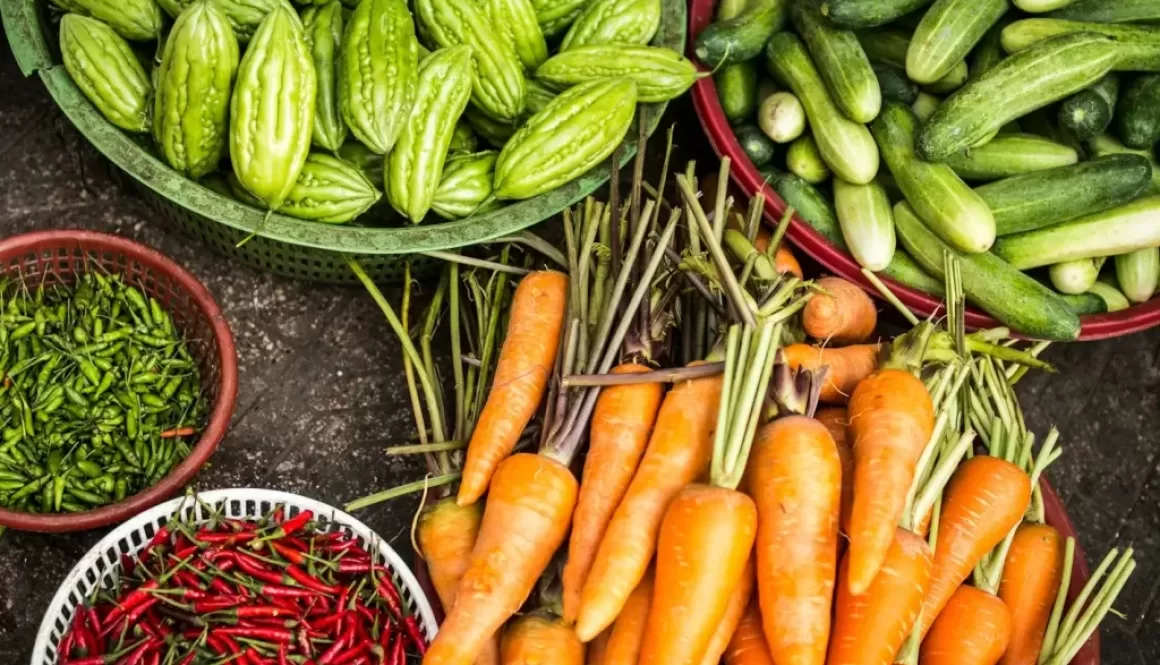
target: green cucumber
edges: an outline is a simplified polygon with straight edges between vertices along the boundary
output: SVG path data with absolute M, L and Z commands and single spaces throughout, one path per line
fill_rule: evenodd
M 1001 39 L 1001 32 L 1007 23 L 1002 19 L 989 29 L 970 56 L 970 77 L 977 78 L 988 71 L 1004 59 L 1007 55 L 1002 46 Z
M 1160 247 L 1148 247 L 1139 250 L 1115 256 L 1114 260 L 1116 275 L 1121 291 L 1130 302 L 1137 303 L 1142 303 L 1151 299 L 1157 288 L 1158 279 L 1160 279 Z
M 790 19 L 807 46 L 810 54 L 837 107 L 849 118 L 857 122 L 866 123 L 876 117 L 881 107 L 882 96 L 878 81 L 866 55 L 853 32 L 835 28 L 820 14 L 815 6 L 810 1 L 799 1 L 792 4 L 790 10 Z
M 1116 132 L 1122 142 L 1128 147 L 1138 149 L 1146 149 L 1152 147 L 1160 138 L 1160 74 L 1145 74 L 1136 78 L 1127 85 L 1116 111 Z
M 1003 134 L 980 146 L 968 149 L 947 159 L 945 163 L 961 177 L 968 180 L 991 180 L 1074 164 L 1079 160 L 1075 150 L 1067 146 L 1033 134 Z
M 873 139 L 864 125 L 850 120 L 838 109 L 821 79 L 801 41 L 790 32 L 781 32 L 771 37 L 766 49 L 766 65 L 771 74 L 790 87 L 803 105 L 820 153 L 834 174 L 850 182 L 863 184 L 869 182 L 878 171 L 879 155 Z
M 859 41 L 871 62 L 892 65 L 905 71 L 911 36 L 907 33 L 899 30 L 887 28 L 882 30 L 856 32 Z M 970 74 L 966 61 L 960 61 L 940 81 L 936 81 L 930 88 L 933 93 L 938 89 L 953 90 L 961 86 Z
M 822 0 L 820 7 L 821 13 L 826 16 L 836 25 L 848 28 L 869 28 L 887 24 L 930 4 L 932 0 Z
M 1070 133 L 1077 141 L 1085 141 L 1104 132 L 1111 123 L 1115 112 L 1119 89 L 1119 81 L 1116 75 L 1108 74 L 1094 85 L 1071 96 L 1061 104 L 1058 114 L 1059 126 Z
M 1047 18 L 1034 18 L 1017 21 L 1007 26 L 1002 33 L 1002 44 L 1009 53 L 1016 53 L 1044 40 L 1061 35 L 1085 32 L 1104 35 L 1116 40 L 1117 61 L 1114 69 L 1126 71 L 1160 71 L 1160 26 L 1121 25 Z
M 1109 135 L 1103 133 L 1087 143 L 1094 156 L 1101 156 L 1115 154 L 1130 154 L 1147 158 L 1151 167 L 1151 193 L 1160 194 L 1160 164 L 1151 150 L 1137 150 L 1128 148 Z
M 1108 306 L 1106 301 L 1094 292 L 1090 291 L 1086 293 L 1071 295 L 1062 293 L 1061 297 L 1068 305 L 1074 313 L 1081 316 L 1104 313 L 1108 311 Z
M 873 70 L 877 78 L 883 100 L 900 102 L 908 104 L 913 104 L 917 98 L 919 93 L 918 87 L 907 78 L 904 71 L 891 65 L 881 64 L 874 64 Z
M 890 174 L 889 169 L 881 169 L 875 180 L 881 184 L 887 192 L 892 204 L 905 199 L 905 197 L 893 176 Z
M 867 184 L 861 185 L 850 184 L 838 178 L 833 181 L 834 204 L 844 240 L 850 253 L 861 266 L 872 271 L 886 270 L 894 257 L 896 246 L 892 207 L 884 186 L 876 179 Z
M 1001 236 L 1041 228 L 1127 203 L 1150 186 L 1151 168 L 1147 160 L 1137 155 L 1114 154 L 1075 164 L 1011 177 L 975 188 L 994 214 L 997 234 Z
M 925 92 L 919 92 L 916 98 L 911 106 L 912 110 L 921 123 L 925 123 L 930 118 L 941 103 L 941 99 L 935 96 Z
M 758 125 L 767 136 L 776 143 L 789 143 L 801 136 L 807 126 L 805 111 L 799 99 L 790 92 L 780 91 L 770 95 L 763 100 L 758 110 Z
M 723 112 L 732 125 L 752 119 L 756 111 L 757 97 L 758 65 L 756 61 L 751 60 L 723 66 L 714 76 L 714 82 Z
M 768 167 L 760 171 L 768 180 L 770 185 L 786 203 L 794 208 L 800 218 L 832 244 L 842 249 L 846 248 L 835 210 L 829 198 L 808 182 L 794 174 Z
M 938 236 L 958 250 L 971 253 L 983 252 L 990 248 L 995 238 L 995 222 L 991 212 L 984 201 L 947 165 L 922 161 L 914 152 L 914 138 L 920 124 L 910 108 L 897 102 L 889 102 L 871 125 L 871 130 L 882 152 L 883 159 L 915 212 Z
M 1049 277 L 1054 288 L 1064 294 L 1074 295 L 1087 292 L 1096 281 L 1105 260 L 1102 256 L 1094 259 L 1088 258 L 1054 264 L 1048 268 Z
M 1098 296 L 1105 302 L 1105 312 L 1115 312 L 1129 308 L 1131 305 L 1125 296 L 1114 286 L 1102 280 L 1098 280 L 1091 288 L 1089 292 Z
M 1013 0 L 1013 4 L 1019 9 L 1025 12 L 1036 14 L 1049 12 L 1060 9 L 1076 1 L 1074 0 Z
M 916 144 L 917 152 L 924 160 L 941 161 L 978 144 L 1007 123 L 1091 85 L 1108 73 L 1117 59 L 1115 42 L 1109 38 L 1091 33 L 1078 33 L 1045 40 L 1008 58 L 977 79 L 969 82 L 941 104 L 923 128 Z
M 1117 207 L 1083 216 L 1061 224 L 999 238 L 994 245 L 994 253 L 1015 267 L 1023 270 L 1075 259 L 1117 255 L 1149 247 L 1160 246 L 1160 196 L 1147 196 Z
M 699 60 L 711 68 L 752 59 L 760 55 L 770 37 L 784 26 L 787 0 L 752 0 L 741 12 L 732 18 L 709 25 L 696 38 L 695 54 Z
M 897 247 L 889 265 L 878 273 L 909 287 L 931 294 L 939 296 L 945 295 L 945 286 L 942 280 L 934 278 L 927 272 L 901 247 Z
M 944 95 L 952 92 L 962 87 L 970 79 L 970 72 L 965 60 L 961 60 L 944 76 L 933 83 L 923 86 L 929 93 Z
M 786 165 L 788 170 L 802 178 L 811 184 L 817 185 L 829 179 L 831 174 L 820 154 L 815 141 L 810 135 L 803 135 L 791 143 L 786 154 Z
M 1160 22 L 1160 0 L 1080 0 L 1051 13 L 1049 17 L 1066 19 L 1107 23 Z
M 775 144 L 756 125 L 745 123 L 734 128 L 734 136 L 754 166 L 759 168 L 769 163 L 773 159 L 775 152 Z
M 935 0 L 934 4 L 925 13 L 909 44 L 906 61 L 907 76 L 920 84 L 932 84 L 946 75 L 965 58 L 986 33 L 1008 10 L 1008 0 Z
M 957 252 L 945 244 L 924 225 L 906 202 L 896 204 L 894 212 L 896 228 L 902 244 L 921 266 L 935 278 L 944 279 L 944 252 L 951 252 L 958 258 L 961 268 L 963 290 L 969 300 L 1013 330 L 1034 338 L 1063 341 L 1073 340 L 1078 336 L 1080 325 L 1078 317 L 1061 297 L 1033 278 L 1024 274 L 991 253 L 965 254 Z

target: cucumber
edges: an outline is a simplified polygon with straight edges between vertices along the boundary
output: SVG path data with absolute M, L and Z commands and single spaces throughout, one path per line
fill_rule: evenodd
M 791 88 L 803 105 L 820 153 L 834 174 L 850 182 L 864 184 L 870 181 L 878 171 L 879 155 L 873 139 L 865 126 L 849 119 L 837 108 L 813 64 L 802 42 L 790 32 L 781 32 L 771 38 L 766 49 L 766 67 L 773 75 Z
M 1160 26 L 1120 25 L 1047 18 L 1033 18 L 1014 22 L 1003 30 L 1002 41 L 1004 48 L 1010 53 L 1021 51 L 1032 45 L 1056 36 L 1081 32 L 1101 34 L 1116 40 L 1118 58 L 1114 69 L 1128 71 L 1160 71 Z
M 1049 17 L 1107 23 L 1160 22 L 1160 0 L 1080 0 L 1051 13 Z
M 921 123 L 925 123 L 933 114 L 942 101 L 939 98 L 926 92 L 919 92 L 916 98 L 911 106 L 912 110 Z
M 694 51 L 698 59 L 711 68 L 752 59 L 760 55 L 770 37 L 784 25 L 787 4 L 787 0 L 752 0 L 741 12 L 732 18 L 709 25 L 696 38 Z
M 866 28 L 884 25 L 922 8 L 930 4 L 932 0 L 822 0 L 820 7 L 821 13 L 829 18 L 836 25 L 848 28 Z
M 940 105 L 921 131 L 915 148 L 922 158 L 932 161 L 942 161 L 975 145 L 1010 121 L 1072 94 L 1094 83 L 1108 73 L 1116 60 L 1115 42 L 1109 38 L 1091 33 L 1078 33 L 1045 40 L 1006 59 L 974 81 L 969 82 Z
M 876 179 L 865 185 L 851 184 L 836 178 L 833 182 L 834 203 L 842 234 L 850 253 L 861 266 L 875 272 L 886 269 L 893 259 L 896 245 L 892 208 L 885 189 Z
M 1116 75 L 1108 74 L 1094 85 L 1071 96 L 1061 104 L 1058 114 L 1059 126 L 1069 133 L 1078 141 L 1085 141 L 1104 132 L 1111 123 L 1115 112 L 1119 89 L 1119 81 Z
M 800 218 L 832 244 L 842 249 L 846 249 L 834 207 L 829 199 L 815 187 L 798 176 L 768 167 L 760 171 L 768 180 L 770 185 L 786 203 L 794 208 Z
M 970 78 L 977 78 L 991 69 L 1007 56 L 1001 44 L 1001 33 L 1007 22 L 1002 19 L 989 29 L 970 56 Z
M 968 299 L 1012 329 L 1033 338 L 1063 341 L 1073 340 L 1078 336 L 1080 325 L 1078 317 L 1061 297 L 1031 277 L 1022 273 L 991 253 L 965 254 L 957 252 L 939 240 L 919 219 L 907 203 L 903 202 L 896 205 L 894 211 L 896 228 L 902 244 L 921 266 L 935 278 L 944 279 L 944 252 L 952 252 L 958 257 L 961 268 L 963 289 Z
M 1160 274 L 1160 247 L 1148 247 L 1136 251 L 1115 256 L 1114 260 L 1116 275 L 1121 291 L 1130 302 L 1137 303 L 1142 303 L 1151 299 L 1155 292 Z
M 1073 295 L 1066 294 L 1062 294 L 1062 299 L 1066 302 L 1073 312 L 1080 316 L 1087 315 L 1105 313 L 1108 311 L 1108 306 L 1106 301 L 1094 292 L 1090 291 L 1086 293 Z
M 775 155 L 775 145 L 758 126 L 748 123 L 734 127 L 734 135 L 739 144 L 754 166 L 759 168 L 769 163 Z
M 1160 138 L 1160 74 L 1145 74 L 1136 78 L 1127 85 L 1116 111 L 1116 132 L 1123 143 L 1129 148 L 1144 149 L 1152 147 Z
M 725 115 L 731 124 L 736 124 L 753 119 L 756 109 L 757 97 L 758 67 L 756 61 L 752 60 L 724 65 L 714 76 L 714 80 L 720 104 Z
M 883 100 L 900 102 L 908 104 L 914 103 L 919 93 L 918 87 L 907 78 L 904 71 L 891 65 L 881 64 L 873 64 L 873 70 L 877 78 Z
M 1081 259 L 1053 264 L 1048 271 L 1053 287 L 1061 293 L 1074 295 L 1087 292 L 1096 281 L 1105 259 L 1102 257 L 1093 259 Z
M 1053 11 L 1067 6 L 1076 0 L 1013 0 L 1013 4 L 1019 9 L 1028 13 L 1044 13 Z
M 905 71 L 907 55 L 911 38 L 908 33 L 893 29 L 870 31 L 860 31 L 856 33 L 859 41 L 871 62 L 892 65 Z M 957 89 L 968 78 L 969 72 L 966 62 L 962 61 L 955 66 L 943 79 L 931 86 L 932 92 L 936 88 L 947 90 Z
M 898 201 L 905 200 L 905 197 L 893 176 L 890 174 L 888 169 L 881 169 L 875 180 L 882 185 L 891 201 L 892 205 Z
M 897 247 L 889 265 L 879 273 L 909 287 L 931 294 L 940 296 L 945 295 L 945 286 L 942 280 L 934 278 L 927 272 L 901 247 Z
M 1093 160 L 998 180 L 975 189 L 991 210 L 995 219 L 997 235 L 1001 236 L 1041 228 L 1114 207 L 1132 200 L 1150 186 L 1151 168 L 1146 159 L 1137 155 L 1117 154 L 1097 158 Z
M 1160 246 L 1160 196 L 1147 196 L 1111 209 L 1094 213 L 1054 226 L 1002 237 L 996 241 L 992 252 L 1015 267 L 1023 270 L 1075 259 L 1117 255 L 1149 247 Z
M 984 201 L 947 165 L 927 162 L 919 159 L 914 150 L 914 137 L 918 130 L 918 120 L 908 106 L 892 101 L 886 105 L 880 115 L 871 125 L 871 130 L 882 152 L 883 158 L 910 205 L 927 226 L 946 242 L 961 251 L 972 253 L 983 252 L 990 248 L 995 239 L 995 223 L 991 212 Z
M 1087 143 L 1094 156 L 1101 156 L 1115 154 L 1132 154 L 1146 158 L 1149 162 L 1151 169 L 1151 187 L 1150 192 L 1160 194 L 1160 164 L 1151 150 L 1137 150 L 1128 148 L 1112 137 L 1106 134 L 1101 134 Z
M 946 75 L 965 58 L 986 33 L 1008 10 L 1008 0 L 935 0 L 934 4 L 925 13 L 910 42 L 906 60 L 906 71 L 909 78 L 921 84 L 932 84 Z
M 1109 312 L 1115 312 L 1129 308 L 1131 304 L 1124 295 L 1117 287 L 1103 280 L 1098 280 L 1091 288 L 1089 292 L 1098 296 L 1105 302 L 1105 311 Z
M 758 123 L 763 132 L 772 140 L 777 143 L 789 143 L 801 136 L 806 127 L 806 114 L 799 99 L 790 92 L 779 91 L 765 98 L 761 104 L 758 113 Z
M 853 32 L 833 27 L 810 1 L 797 1 L 792 4 L 790 10 L 790 20 L 803 40 L 835 104 L 848 118 L 857 122 L 866 123 L 876 117 L 881 107 L 882 97 L 878 81 L 867 57 Z
M 943 95 L 954 91 L 962 87 L 970 79 L 970 73 L 969 68 L 965 60 L 961 60 L 944 76 L 938 80 L 922 87 L 930 93 Z
M 829 179 L 831 174 L 825 163 L 822 159 L 814 139 L 809 135 L 803 135 L 790 144 L 786 157 L 786 165 L 788 170 L 797 175 L 811 184 L 817 185 Z
M 1074 164 L 1079 160 L 1075 149 L 1033 134 L 1001 134 L 987 143 L 952 156 L 944 162 L 961 177 L 968 180 L 991 180 Z

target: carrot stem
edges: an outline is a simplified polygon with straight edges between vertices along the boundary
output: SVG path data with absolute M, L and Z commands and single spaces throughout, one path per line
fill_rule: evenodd
M 421 401 L 415 381 L 414 365 L 409 355 L 404 351 L 403 356 L 403 367 L 411 406 L 420 444 L 428 444 L 428 430 L 426 426 Z M 404 266 L 404 284 L 401 305 L 401 325 L 404 330 L 410 331 L 409 320 L 410 305 L 413 281 L 411 277 L 411 264 L 408 260 Z
M 1096 629 L 1108 612 L 1134 570 L 1136 565 L 1133 548 L 1128 547 L 1120 556 L 1119 548 L 1113 548 L 1104 558 L 1073 603 L 1057 632 L 1053 632 L 1050 653 L 1046 641 L 1040 656 L 1040 662 L 1046 665 L 1064 665 L 1071 660 Z M 1065 565 L 1064 580 L 1070 577 L 1070 565 Z M 1068 538 L 1069 549 L 1074 550 L 1074 542 Z M 1073 558 L 1065 558 L 1065 564 L 1073 564 Z M 1095 595 L 1091 603 L 1086 603 L 1094 591 Z M 1056 608 L 1053 608 L 1053 624 L 1056 617 Z M 1045 661 L 1043 653 L 1049 653 Z M 1061 597 L 1057 597 L 1057 608 L 1059 603 Z
M 725 362 L 709 362 L 704 364 L 685 367 L 667 368 L 647 372 L 614 374 L 610 373 L 600 374 L 575 374 L 563 377 L 560 384 L 568 387 L 583 386 L 602 386 L 631 385 L 647 383 L 672 383 L 706 377 L 723 373 Z
M 955 444 L 947 449 L 916 500 L 914 509 L 910 515 L 912 521 L 910 526 L 915 526 L 934 506 L 941 497 L 944 489 L 965 455 L 972 445 L 976 434 L 973 430 L 967 429 L 957 440 Z M 932 519 L 932 531 L 935 525 Z
M 728 156 L 722 156 L 717 176 L 716 196 L 712 232 L 715 239 L 720 243 L 724 235 L 726 216 L 726 201 L 728 189 L 731 160 Z
M 726 292 L 730 298 L 742 323 L 755 327 L 756 321 L 754 314 L 745 297 L 720 244 L 715 242 L 716 236 L 697 197 L 689 178 L 683 174 L 678 174 L 677 183 L 687 206 L 692 219 L 695 223 L 694 232 L 699 229 L 701 235 L 717 268 L 718 275 L 725 287 Z
M 540 253 L 562 268 L 567 268 L 567 261 L 563 254 L 553 245 L 531 231 L 523 231 L 514 235 L 499 238 L 492 242 L 505 243 L 515 243 L 523 245 Z M 525 274 L 525 271 L 511 274 Z
M 792 206 L 787 206 L 778 222 L 767 246 L 765 252 L 771 257 L 775 256 L 786 234 L 796 212 L 796 209 Z M 754 206 L 758 210 L 763 210 L 765 197 L 764 192 L 760 191 L 751 199 L 751 204 L 755 201 L 760 204 Z
M 431 251 L 421 252 L 422 255 L 448 262 L 452 262 L 509 274 L 520 275 L 525 275 L 530 272 L 525 269 L 509 265 L 462 255 L 455 252 L 433 250 Z
M 908 321 L 911 326 L 917 326 L 920 320 L 910 311 L 884 282 L 874 273 L 866 268 L 862 268 L 861 273 L 898 312 Z
M 781 332 L 781 325 L 766 320 L 757 331 L 756 340 L 752 326 L 733 324 L 727 333 L 725 354 L 726 367 L 714 444 L 710 475 L 711 481 L 715 486 L 736 489 L 741 480 L 761 412 Z
M 450 330 L 450 338 L 452 362 L 452 372 L 455 391 L 455 416 L 452 434 L 453 438 L 460 439 L 465 438 L 464 431 L 466 424 L 466 404 L 467 394 L 465 390 L 460 324 L 459 298 L 460 290 L 459 263 L 451 262 L 448 266 L 448 281 L 450 285 L 448 322 Z
M 428 477 L 421 480 L 405 484 L 366 496 L 346 504 L 344 508 L 348 512 L 361 509 L 414 492 L 423 490 L 427 488 L 438 487 L 452 483 L 460 479 L 462 472 L 457 471 L 443 475 Z
M 1075 540 L 1072 536 L 1065 539 L 1064 559 L 1060 583 L 1045 632 L 1038 660 L 1038 665 L 1044 665 L 1055 649 L 1055 644 L 1064 608 L 1069 591 L 1072 569 L 1074 564 L 1075 546 Z
M 1015 385 L 1030 369 L 1025 365 L 1007 367 L 1005 372 L 1009 385 Z M 1051 343 L 1048 341 L 1039 341 L 1027 350 L 1028 355 L 1036 359 Z

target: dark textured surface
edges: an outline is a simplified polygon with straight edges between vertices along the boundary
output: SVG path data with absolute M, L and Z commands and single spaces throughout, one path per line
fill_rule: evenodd
M 244 486 L 266 487 L 298 492 L 335 505 L 420 475 L 419 467 L 390 461 L 382 452 L 386 444 L 406 436 L 410 428 L 405 390 L 398 364 L 399 349 L 380 314 L 361 290 L 314 286 L 274 278 L 234 264 L 165 225 L 106 166 L 60 116 L 37 79 L 22 79 L 6 46 L 0 54 L 0 236 L 47 228 L 90 228 L 116 232 L 157 247 L 194 272 L 216 296 L 233 328 L 239 353 L 240 392 L 233 429 L 196 484 L 201 489 Z M 1155 600 L 1160 583 L 1160 480 L 1155 446 L 1160 425 L 1160 331 L 1112 341 L 1052 348 L 1047 357 L 1059 366 L 1060 375 L 1031 375 L 1020 388 L 1032 427 L 1041 432 L 1054 423 L 1062 430 L 1065 456 L 1048 474 L 1065 499 L 1091 557 L 1101 557 L 1111 546 L 1136 546 L 1139 567 L 1117 608 L 1124 618 L 1110 618 L 1104 631 L 1103 661 L 1114 665 L 1155 663 L 1160 656 L 1160 605 Z M 68 570 L 106 530 L 70 535 L 7 534 L 0 542 L 0 664 L 26 663 L 43 611 Z M 360 516 L 402 552 L 410 552 L 406 534 L 415 502 L 403 500 L 365 510 Z M 682 142 L 695 152 L 703 152 L 703 140 L 692 130 Z

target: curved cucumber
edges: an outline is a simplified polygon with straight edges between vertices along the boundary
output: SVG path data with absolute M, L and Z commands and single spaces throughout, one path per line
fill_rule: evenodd
M 848 28 L 867 28 L 887 24 L 930 4 L 932 0 L 821 0 L 820 12 L 836 25 Z
M 1146 149 L 1152 147 L 1160 138 L 1160 74 L 1147 74 L 1138 77 L 1127 85 L 1116 114 L 1116 132 L 1126 146 L 1138 149 Z
M 881 149 L 886 164 L 915 212 L 938 236 L 958 250 L 972 253 L 983 252 L 990 248 L 995 238 L 995 223 L 992 213 L 980 196 L 970 189 L 948 165 L 922 161 L 914 152 L 914 137 L 918 130 L 918 121 L 908 106 L 893 102 L 887 104 L 880 115 L 871 125 L 871 130 Z
M 1160 0 L 1079 0 L 1051 13 L 1049 17 L 1106 23 L 1151 22 L 1160 22 Z
M 713 77 L 720 103 L 727 119 L 733 124 L 752 119 L 756 111 L 758 70 L 756 61 L 751 60 L 723 66 Z
M 695 54 L 700 61 L 711 67 L 753 59 L 759 55 L 771 36 L 784 25 L 787 0 L 752 0 L 741 12 L 732 18 L 709 25 L 696 38 Z
M 1008 0 L 937 0 L 924 15 L 911 40 L 907 53 L 906 70 L 909 77 L 920 84 L 932 84 L 950 72 L 958 63 L 962 62 L 975 46 L 1008 9 Z
M 1102 280 L 1098 280 L 1091 288 L 1089 292 L 1098 296 L 1104 301 L 1106 312 L 1115 312 L 1129 308 L 1131 304 L 1120 290 L 1111 284 Z
M 1149 161 L 1151 169 L 1151 192 L 1160 194 L 1160 164 L 1151 150 L 1137 150 L 1128 148 L 1112 137 L 1106 134 L 1102 134 L 1088 142 L 1088 146 L 1094 156 L 1101 156 L 1117 154 L 1129 154 L 1142 157 Z
M 1010 53 L 1015 53 L 1047 39 L 1062 35 L 1083 32 L 1103 35 L 1116 40 L 1117 62 L 1114 69 L 1126 71 L 1160 71 L 1160 26 L 1120 25 L 1047 18 L 1036 18 L 1017 21 L 1004 28 L 1002 35 L 1003 47 Z
M 1073 295 L 1063 294 L 1062 299 L 1066 302 L 1073 312 L 1080 316 L 1094 314 L 1105 313 L 1109 311 L 1107 303 L 1102 297 L 1091 291 L 1085 293 Z
M 1148 247 L 1128 253 L 1116 256 L 1114 260 L 1117 279 L 1121 291 L 1129 301 L 1136 303 L 1142 303 L 1150 300 L 1157 288 L 1158 279 L 1160 279 L 1160 247 Z
M 795 209 L 799 217 L 831 243 L 842 249 L 846 248 L 834 208 L 829 199 L 816 188 L 795 174 L 787 173 L 771 168 L 761 169 L 761 174 L 768 178 L 770 185 L 786 203 Z
M 1028 13 L 1044 13 L 1056 10 L 1067 6 L 1076 0 L 1013 0 L 1013 4 L 1019 9 Z
M 1111 123 L 1115 112 L 1119 89 L 1119 81 L 1116 75 L 1108 74 L 1094 85 L 1071 96 L 1061 104 L 1058 115 L 1059 125 L 1079 141 L 1085 141 L 1105 131 Z
M 894 207 L 895 223 L 899 238 L 904 246 L 920 265 L 936 278 L 943 279 L 944 252 L 954 252 L 960 262 L 963 288 L 968 299 L 1014 330 L 1031 337 L 1049 340 L 1068 341 L 1077 338 L 1080 327 L 1078 316 L 1061 297 L 1031 277 L 1022 273 L 991 253 L 965 254 L 957 252 L 942 242 L 921 222 L 907 203 L 901 202 Z
M 1054 288 L 1064 294 L 1076 295 L 1087 292 L 1096 281 L 1105 259 L 1101 257 L 1094 259 L 1082 259 L 1055 264 L 1049 267 L 1049 277 Z
M 894 257 L 896 245 L 892 208 L 885 189 L 876 179 L 865 185 L 855 185 L 835 178 L 833 185 L 835 207 L 842 233 L 851 254 L 861 266 L 873 271 L 886 270 Z
M 771 73 L 791 88 L 804 107 L 821 155 L 834 174 L 850 182 L 862 184 L 869 182 L 877 172 L 879 164 L 878 150 L 871 135 L 864 125 L 854 122 L 841 113 L 827 90 L 801 41 L 791 33 L 783 32 L 771 37 L 766 50 L 766 64 Z
M 997 240 L 993 252 L 1015 267 L 1023 270 L 1076 259 L 1118 255 L 1149 247 L 1160 246 L 1160 196 L 1148 196 L 1109 210 L 1097 212 L 1054 226 L 1003 237 Z
M 876 117 L 881 107 L 882 95 L 877 78 L 864 51 L 853 32 L 834 28 L 810 2 L 796 2 L 791 5 L 790 16 L 792 23 L 805 42 L 821 76 L 838 108 L 851 120 L 864 123 Z
M 944 162 L 961 177 L 968 180 L 991 180 L 1074 164 L 1078 161 L 1078 155 L 1074 149 L 1046 138 L 1031 134 L 1003 134 L 982 145 L 952 156 Z
M 911 37 L 907 32 L 889 28 L 875 31 L 859 31 L 856 36 L 871 62 L 891 65 L 905 71 Z M 968 78 L 969 72 L 966 61 L 959 61 L 944 77 L 928 87 L 933 92 L 955 90 Z
M 897 247 L 893 257 L 888 266 L 879 273 L 909 287 L 940 296 L 945 295 L 945 286 L 942 280 L 934 278 L 927 272 L 901 247 Z
M 831 174 L 819 152 L 815 140 L 809 135 L 805 135 L 795 140 L 790 146 L 786 154 L 786 165 L 789 171 L 797 175 L 812 184 L 817 185 L 829 179 Z

